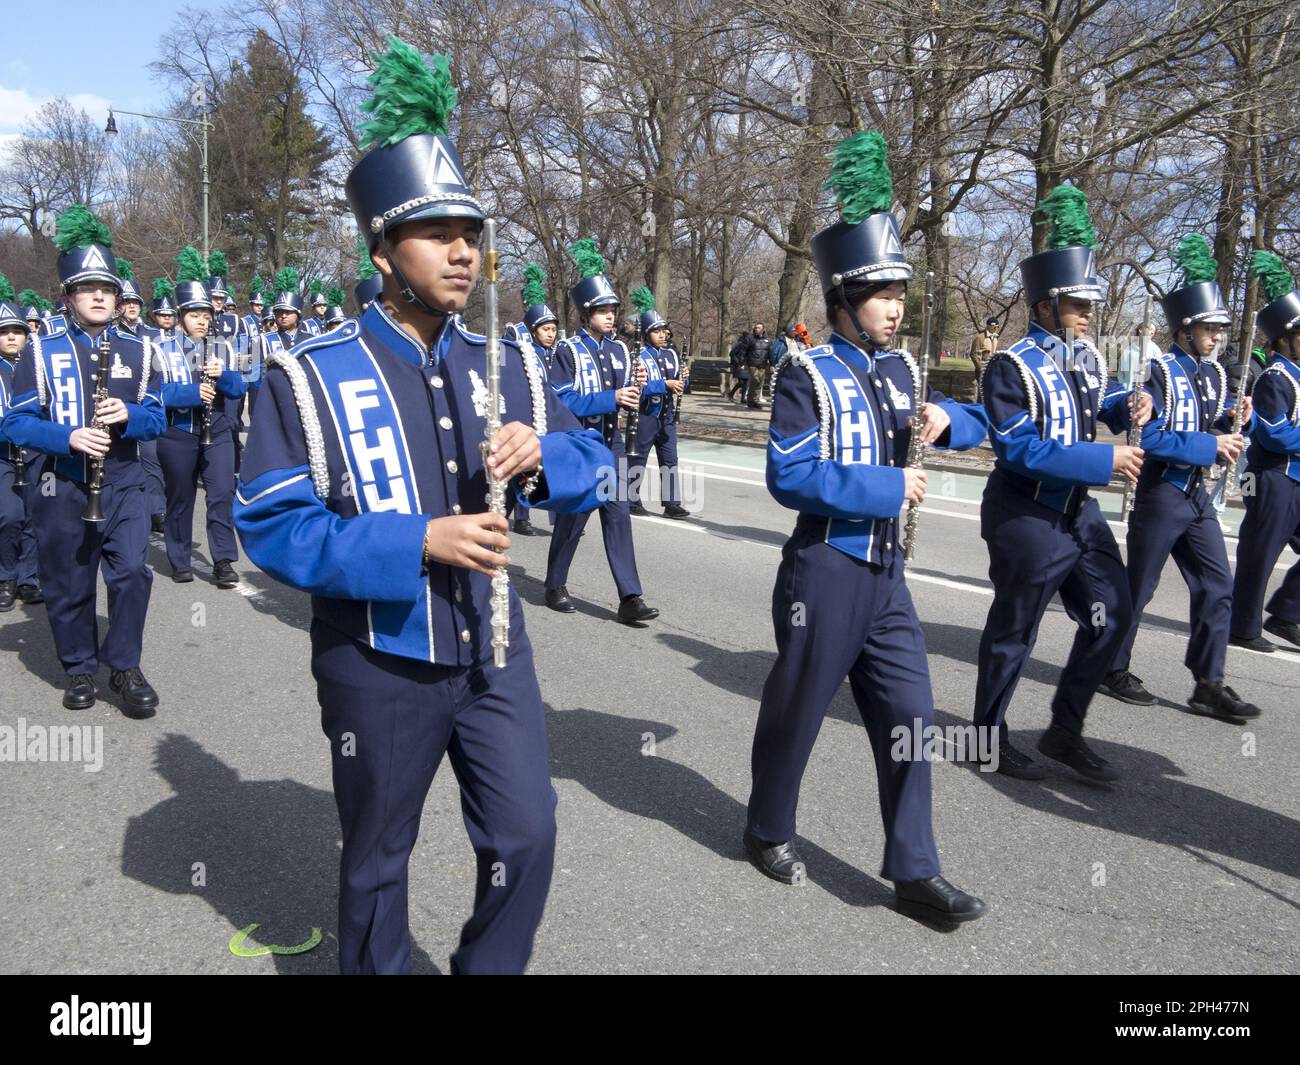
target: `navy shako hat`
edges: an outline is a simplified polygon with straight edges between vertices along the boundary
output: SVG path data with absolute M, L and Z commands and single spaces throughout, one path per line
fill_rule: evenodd
M 1279 257 L 1267 251 L 1257 250 L 1252 255 L 1251 272 L 1258 280 L 1267 303 L 1259 312 L 1256 324 L 1271 345 L 1287 333 L 1300 329 L 1300 292 L 1296 292 L 1293 278 Z
M 68 292 L 76 284 L 92 281 L 108 282 L 120 292 L 121 284 L 116 272 L 116 260 L 111 250 L 112 238 L 108 228 L 85 207 L 78 204 L 66 208 L 59 216 L 54 244 L 60 253 L 57 266 L 64 293 Z
M 911 280 L 912 268 L 906 261 L 897 221 L 891 211 L 893 188 L 884 138 L 876 131 L 856 133 L 844 139 L 833 151 L 830 176 L 823 187 L 832 190 L 841 212 L 840 220 L 817 233 L 812 239 L 811 248 L 824 294 L 829 294 L 845 283 L 868 284 Z
M 589 238 L 582 238 L 567 247 L 580 273 L 580 281 L 570 289 L 570 299 L 582 315 L 601 306 L 619 305 L 621 301 L 605 272 L 605 263 L 595 241 Z
M 546 295 L 545 274 L 541 267 L 535 264 L 528 264 L 524 270 L 524 284 L 521 290 L 521 299 L 525 308 L 523 321 L 526 328 L 531 332 L 542 325 L 550 323 L 558 323 L 558 319 L 546 303 Z
M 1095 255 L 1096 237 L 1087 209 L 1087 196 L 1075 186 L 1065 184 L 1055 187 L 1037 206 L 1035 213 L 1043 213 L 1051 227 L 1048 239 L 1048 249 L 1030 256 L 1019 264 L 1026 303 L 1031 307 L 1043 300 L 1056 299 L 1062 294 L 1099 303 L 1105 299 L 1105 285 L 1097 275 Z
M 34 304 L 26 306 L 24 313 L 25 320 L 29 323 L 33 321 L 40 321 L 42 317 L 41 309 Z
M 130 261 L 121 257 L 117 257 L 115 267 L 117 275 L 121 283 L 121 290 L 119 298 L 121 302 L 133 301 L 139 303 L 143 306 L 143 299 L 134 280 L 133 267 Z
M 1174 257 L 1183 272 L 1183 285 L 1169 292 L 1161 301 L 1169 330 L 1173 334 L 1198 322 L 1227 325 L 1231 323 L 1231 317 L 1216 281 L 1218 266 L 1206 239 L 1196 233 L 1183 238 Z
M 346 300 L 346 293 L 341 287 L 332 286 L 323 294 L 327 301 L 327 309 L 323 317 L 327 327 L 331 327 L 347 319 L 347 315 L 342 306 Z
M 226 284 L 226 278 L 228 274 L 228 262 L 226 256 L 218 250 L 214 250 L 209 255 L 207 261 L 209 290 L 212 296 L 221 296 L 225 297 L 229 295 Z
M 288 266 L 278 271 L 273 280 L 273 288 L 276 294 L 270 308 L 272 312 L 281 310 L 297 312 L 301 315 L 304 306 L 302 295 L 298 292 L 299 278 L 296 269 Z
M 457 101 L 446 55 L 432 55 L 428 64 L 418 50 L 396 36 L 389 36 L 389 49 L 383 56 L 373 55 L 377 65 L 368 80 L 374 95 L 361 106 L 372 118 L 361 126 L 362 148 L 369 150 L 355 165 L 345 181 L 345 195 L 369 248 L 376 246 L 387 231 L 406 222 L 433 217 L 459 217 L 482 220 L 486 215 L 467 183 L 461 162 L 448 133 L 447 117 Z
M 205 280 L 208 275 L 207 265 L 195 247 L 191 245 L 183 249 L 177 257 L 178 268 L 175 301 L 177 308 L 181 311 L 197 309 L 213 310 L 211 295 Z
M 668 321 L 656 310 L 653 292 L 647 287 L 643 286 L 633 291 L 631 298 L 634 308 L 640 312 L 638 321 L 641 335 L 645 337 L 654 329 L 668 327 Z
M 153 298 L 151 306 L 151 310 L 154 315 L 163 314 L 177 314 L 177 308 L 172 298 L 174 294 L 174 287 L 168 278 L 160 277 L 153 282 Z

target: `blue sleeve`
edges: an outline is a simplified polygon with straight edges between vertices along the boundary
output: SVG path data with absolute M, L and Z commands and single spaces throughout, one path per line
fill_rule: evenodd
M 216 387 L 221 393 L 230 398 L 239 398 L 247 392 L 247 383 L 240 371 L 236 370 L 226 370 L 217 378 Z
M 197 382 L 187 384 L 167 382 L 162 385 L 162 400 L 165 408 L 169 409 L 180 408 L 192 408 L 201 406 L 202 402 Z
M 378 512 L 364 513 L 345 519 L 330 511 L 314 491 L 300 422 L 288 380 L 281 371 L 266 377 L 242 457 L 233 514 L 243 548 L 254 563 L 284 583 L 319 596 L 359 600 L 414 602 L 423 587 L 423 541 L 430 516 Z
M 34 358 L 20 358 L 15 369 L 12 387 L 12 402 L 3 419 L 4 434 L 13 445 L 35 449 L 49 455 L 64 456 L 72 454 L 69 443 L 73 427 L 50 422 L 46 411 L 40 406 L 37 390 Z
M 122 438 L 144 441 L 154 440 L 166 430 L 166 416 L 161 394 L 162 378 L 156 365 L 149 369 L 149 382 L 143 399 L 137 404 L 126 404 L 128 419 L 122 433 Z
M 571 346 L 567 343 L 558 345 L 550 366 L 550 380 L 557 395 L 573 414 L 579 418 L 611 414 L 617 410 L 616 394 L 612 389 L 585 395 L 581 394 L 574 385 L 574 358 Z
M 607 500 L 601 486 L 613 485 L 617 468 L 614 457 L 595 430 L 549 431 L 540 437 L 543 471 L 537 490 L 528 501 L 528 506 L 561 513 L 578 513 L 594 510 Z
M 1130 415 L 1128 400 L 1130 391 L 1117 382 L 1113 382 L 1103 397 L 1098 418 L 1116 435 L 1126 435 L 1129 429 Z
M 770 493 L 782 505 L 795 511 L 853 520 L 895 518 L 904 502 L 905 474 L 899 466 L 847 465 L 820 457 L 820 423 L 815 411 L 812 382 L 806 370 L 790 363 L 778 377 L 773 399 L 767 454 L 766 480 Z
M 1289 415 L 1294 401 L 1290 387 L 1278 373 L 1264 373 L 1258 379 L 1252 394 L 1254 410 L 1252 440 L 1268 451 L 1281 454 L 1294 454 L 1300 451 L 1300 426 L 1290 424 Z
M 1153 400 L 1152 417 L 1142 429 L 1140 445 L 1148 458 L 1179 465 L 1208 466 L 1213 464 L 1217 455 L 1217 442 L 1212 434 L 1197 432 L 1173 432 L 1166 428 L 1171 420 L 1164 388 L 1164 375 L 1152 372 L 1145 388 Z
M 1113 468 L 1114 452 L 1111 445 L 1085 441 L 1066 446 L 1052 440 L 1042 440 L 1029 412 L 1023 383 L 1016 367 L 1008 357 L 993 359 L 986 370 L 984 399 L 992 432 L 991 441 L 997 458 L 1006 468 L 1027 477 L 1055 485 L 1108 485 Z
M 942 408 L 950 417 L 950 425 L 932 446 L 937 448 L 957 451 L 968 450 L 983 444 L 988 432 L 988 415 L 982 404 L 964 404 L 949 399 L 936 389 L 930 388 L 926 401 Z

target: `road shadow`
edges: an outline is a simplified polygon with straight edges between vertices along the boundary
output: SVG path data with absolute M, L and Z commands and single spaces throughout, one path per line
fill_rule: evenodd
M 703 527 L 712 535 L 720 539 L 727 540 L 733 539 L 754 541 L 782 548 L 790 538 L 792 530 L 782 531 L 743 525 L 732 525 L 710 521 L 693 513 L 689 518 L 683 520 L 687 523 Z
M 274 618 L 286 625 L 307 632 L 311 629 L 312 614 L 311 597 L 308 593 L 281 583 L 256 567 L 251 562 L 235 563 L 242 587 L 252 590 L 251 594 L 245 594 L 246 601 L 258 612 Z
M 746 805 L 731 797 L 698 772 L 671 759 L 664 751 L 651 757 L 642 753 L 647 732 L 658 747 L 678 732 L 675 727 L 664 722 L 620 716 L 582 708 L 562 711 L 546 706 L 552 777 L 576 782 L 611 807 L 636 816 L 661 821 L 700 846 L 740 866 L 735 875 L 762 878 L 762 874 L 749 866 L 741 841 L 746 819 Z M 800 835 L 797 846 L 807 866 L 808 880 L 852 906 L 893 905 L 893 888 Z M 680 876 L 679 866 L 665 867 L 664 877 Z M 772 890 L 793 890 L 772 881 Z
M 27 606 L 19 602 L 13 611 L 5 615 L 0 627 L 0 655 L 7 661 L 13 661 L 13 656 L 29 674 L 61 692 L 66 687 L 67 677 L 57 655 L 49 622 L 45 614 L 45 604 Z M 107 619 L 101 616 L 98 620 L 101 635 L 106 631 Z
M 272 955 L 279 974 L 338 973 L 337 921 L 340 830 L 333 793 L 291 780 L 246 780 L 192 739 L 175 733 L 162 736 L 155 751 L 155 769 L 171 786 L 175 794 L 128 821 L 123 842 L 122 872 L 136 881 L 169 894 L 200 897 L 231 926 L 222 941 L 195 944 L 195 954 L 215 959 L 228 952 L 229 937 L 251 924 L 258 924 L 253 944 L 297 945 L 306 942 L 316 926 L 324 935 L 319 946 L 300 955 Z M 436 974 L 440 971 L 425 951 L 412 942 L 412 972 Z M 203 863 L 204 885 L 194 885 L 195 862 Z M 259 971 L 265 962 L 250 963 L 249 972 Z
M 522 568 L 511 566 L 509 572 L 511 583 L 522 601 L 530 606 L 550 611 L 545 602 L 545 581 L 527 574 Z M 602 621 L 618 621 L 617 612 L 586 600 L 580 596 L 571 594 L 577 613 Z

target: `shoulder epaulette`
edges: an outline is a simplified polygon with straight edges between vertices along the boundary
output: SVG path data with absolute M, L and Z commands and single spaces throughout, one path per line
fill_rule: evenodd
M 486 345 L 486 336 L 471 332 L 465 325 L 460 315 L 455 315 L 451 318 L 456 329 L 467 342 L 477 345 Z
M 306 373 L 298 361 L 296 352 L 287 352 L 282 349 L 271 349 L 266 352 L 266 364 L 268 368 L 277 368 L 284 372 L 289 382 L 302 427 L 314 491 L 320 499 L 327 500 L 329 492 L 329 475 L 322 429 Z
M 1038 390 L 1034 377 L 1022 356 L 1029 350 L 1038 348 L 1027 336 L 1008 349 L 996 351 L 989 356 L 980 379 L 980 396 L 987 396 L 987 379 L 994 364 L 1000 360 L 1008 360 L 1015 366 L 1026 394 L 1031 423 L 1037 424 L 1039 415 Z
M 527 330 L 517 331 L 517 342 L 514 346 L 520 350 L 526 378 L 529 386 L 533 418 L 533 428 L 539 437 L 547 433 L 546 410 L 546 389 L 539 370 L 540 357 L 536 353 L 531 337 Z
M 833 353 L 833 348 L 828 344 L 800 352 L 788 352 L 780 361 L 776 370 L 778 376 L 791 365 L 799 366 L 806 372 L 813 386 L 814 406 L 819 423 L 819 458 L 827 461 L 831 456 L 830 442 L 832 429 L 833 406 L 828 387 L 824 379 L 815 367 L 815 360 Z
M 336 345 L 356 338 L 360 331 L 358 322 L 352 320 L 348 320 L 328 332 L 316 335 L 295 345 L 288 353 L 296 359 L 307 353 Z
M 1274 360 L 1262 373 L 1273 373 L 1287 381 L 1291 385 L 1293 396 L 1293 405 L 1290 420 L 1293 424 L 1300 424 L 1300 381 L 1287 370 L 1283 362 Z

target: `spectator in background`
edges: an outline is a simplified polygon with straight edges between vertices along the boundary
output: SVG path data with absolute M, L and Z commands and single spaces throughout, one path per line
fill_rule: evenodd
M 741 334 L 732 346 L 729 355 L 732 385 L 727 394 L 727 399 L 734 399 L 739 391 L 739 402 L 744 403 L 750 377 L 750 372 L 745 356 L 746 343 L 749 337 L 745 334 Z
M 766 335 L 763 323 L 755 323 L 750 335 L 744 338 L 743 357 L 750 374 L 745 400 L 747 406 L 752 409 L 762 409 L 760 401 L 767 375 L 769 363 L 768 358 L 771 341 Z
M 802 352 L 806 346 L 799 340 L 795 323 L 787 323 L 781 336 L 772 341 L 768 354 L 770 366 L 774 369 L 787 354 Z
M 1160 357 L 1163 353 L 1160 348 L 1154 341 L 1155 325 L 1146 326 L 1145 335 L 1143 326 L 1140 322 L 1135 330 L 1134 338 L 1124 349 L 1119 356 L 1118 378 L 1121 385 L 1127 390 L 1132 390 L 1134 378 L 1147 359 Z
M 989 316 L 983 329 L 976 333 L 970 352 L 970 358 L 974 368 L 973 382 L 969 391 L 969 402 L 980 402 L 980 386 L 984 368 L 989 358 L 997 349 L 999 333 L 998 319 L 994 316 Z

